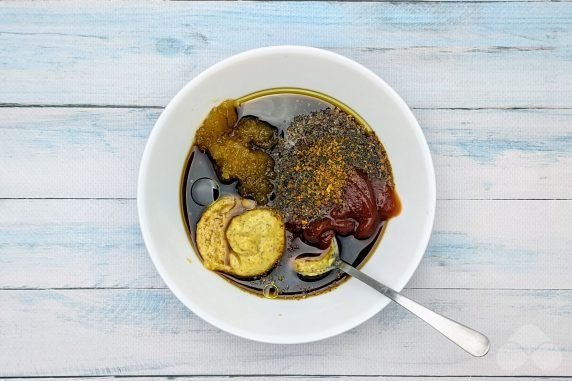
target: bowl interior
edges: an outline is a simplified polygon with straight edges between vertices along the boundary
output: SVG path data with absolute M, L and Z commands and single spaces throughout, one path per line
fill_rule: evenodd
M 298 343 L 318 340 L 341 333 L 365 321 L 384 307 L 388 300 L 353 278 L 330 292 L 301 300 L 269 300 L 244 292 L 203 267 L 195 253 L 186 233 L 180 205 L 181 180 L 186 160 L 195 132 L 212 107 L 229 98 L 235 99 L 262 90 L 282 87 L 308 89 L 333 97 L 355 111 L 372 127 L 384 145 L 392 165 L 396 188 L 403 205 L 402 213 L 390 221 L 378 246 L 362 270 L 396 290 L 401 290 L 410 278 L 421 260 L 431 232 L 435 205 L 435 184 L 433 167 L 426 141 L 412 113 L 401 99 L 387 84 L 361 65 L 334 53 L 312 48 L 286 46 L 257 49 L 234 56 L 213 66 L 195 78 L 176 95 L 159 118 L 150 136 L 142 159 L 138 188 L 138 208 L 142 233 L 151 258 L 166 283 L 179 299 L 196 314 L 216 326 L 233 334 L 254 340 L 276 343 Z

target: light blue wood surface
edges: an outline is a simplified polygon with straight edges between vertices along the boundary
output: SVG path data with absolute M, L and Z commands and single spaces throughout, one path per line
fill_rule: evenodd
M 178 2 L 49 2 L 0 1 L 0 377 L 76 377 L 173 376 L 195 380 L 337 379 L 414 380 L 466 379 L 572 377 L 572 2 L 528 1 L 354 3 Z M 245 49 L 278 44 L 300 44 L 326 48 L 345 55 L 369 67 L 393 86 L 413 109 L 428 140 L 436 168 L 438 199 L 435 227 L 426 256 L 404 294 L 488 334 L 494 347 L 485 359 L 472 359 L 396 306 L 390 306 L 368 322 L 346 334 L 309 345 L 280 346 L 252 343 L 224 333 L 195 317 L 166 288 L 148 258 L 138 227 L 135 202 L 137 170 L 145 141 L 162 108 L 185 83 L 213 63 Z

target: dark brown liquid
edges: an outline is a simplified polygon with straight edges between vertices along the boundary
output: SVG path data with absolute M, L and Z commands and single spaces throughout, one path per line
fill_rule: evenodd
M 251 280 L 240 279 L 234 276 L 220 273 L 220 275 L 245 290 L 262 295 L 267 294 L 269 289 L 277 289 L 279 298 L 298 298 L 323 292 L 334 287 L 348 277 L 338 270 L 334 270 L 319 278 L 305 279 L 293 271 L 291 261 L 301 255 L 319 255 L 322 251 L 318 248 L 307 245 L 299 238 L 294 238 L 292 234 L 287 231 L 287 249 L 280 262 L 270 273 L 257 279 Z M 279 135 L 283 137 L 293 117 L 334 106 L 322 100 L 310 96 L 291 94 L 280 94 L 259 97 L 240 105 L 238 109 L 238 117 L 254 116 L 278 128 Z M 187 225 L 189 229 L 193 243 L 196 249 L 195 233 L 197 224 L 206 207 L 203 202 L 196 202 L 192 196 L 193 185 L 200 179 L 211 179 L 218 183 L 218 188 L 213 192 L 215 196 L 238 195 L 235 183 L 225 184 L 220 181 L 208 156 L 195 147 L 186 169 L 183 188 L 184 204 Z M 356 267 L 364 262 L 374 247 L 383 228 L 384 222 L 377 227 L 374 234 L 369 239 L 359 240 L 352 236 L 342 237 L 337 237 L 340 254 L 342 260 Z M 271 200 L 269 206 L 273 205 Z

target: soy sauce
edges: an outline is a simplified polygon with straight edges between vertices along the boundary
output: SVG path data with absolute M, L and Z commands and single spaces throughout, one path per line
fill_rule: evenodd
M 269 298 L 300 298 L 321 293 L 334 288 L 347 278 L 344 273 L 336 269 L 318 278 L 304 278 L 293 271 L 291 260 L 300 255 L 318 255 L 323 251 L 305 243 L 299 238 L 287 231 L 287 245 L 285 253 L 279 263 L 271 272 L 256 279 L 243 279 L 220 272 L 221 276 L 242 289 Z M 202 214 L 210 202 L 221 196 L 230 195 L 238 196 L 237 183 L 224 184 L 220 181 L 208 155 L 194 147 L 183 177 L 183 206 L 186 223 L 195 250 L 198 254 L 196 243 L 196 226 Z M 319 98 L 301 94 L 283 93 L 257 97 L 240 104 L 237 110 L 239 119 L 246 116 L 253 116 L 272 125 L 278 129 L 279 136 L 284 137 L 287 133 L 287 129 L 294 117 L 329 108 L 335 108 L 333 104 Z M 359 240 L 352 236 L 336 237 L 342 260 L 357 267 L 363 264 L 373 250 L 383 229 L 385 221 L 369 239 Z M 272 194 L 268 206 L 272 206 Z

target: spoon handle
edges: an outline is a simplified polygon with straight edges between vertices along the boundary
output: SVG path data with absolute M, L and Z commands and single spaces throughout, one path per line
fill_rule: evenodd
M 490 343 L 488 338 L 482 334 L 466 326 L 447 318 L 428 309 L 410 299 L 405 297 L 350 265 L 340 261 L 337 267 L 346 273 L 375 289 L 420 318 L 471 355 L 478 357 L 486 355 L 490 348 Z

